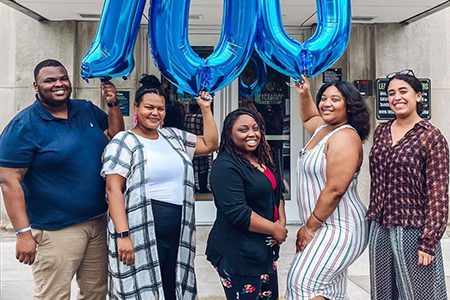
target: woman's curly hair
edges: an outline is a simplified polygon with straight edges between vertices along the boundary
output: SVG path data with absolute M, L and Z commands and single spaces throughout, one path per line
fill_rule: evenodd
M 316 103 L 318 107 L 321 100 L 323 94 L 327 88 L 331 86 L 335 86 L 340 92 L 344 98 L 345 101 L 348 119 L 348 124 L 355 128 L 361 140 L 364 141 L 368 136 L 370 132 L 370 115 L 367 106 L 364 101 L 358 90 L 351 84 L 345 81 L 335 81 L 330 83 L 326 83 L 322 85 L 317 94 L 316 99 Z

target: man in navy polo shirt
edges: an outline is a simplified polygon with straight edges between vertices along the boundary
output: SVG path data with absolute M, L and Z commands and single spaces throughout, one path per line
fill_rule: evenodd
M 6 127 L 0 137 L 0 183 L 7 212 L 17 235 L 16 246 L 16 258 L 22 263 L 31 265 L 35 284 L 35 299 L 70 299 L 71 282 L 75 273 L 80 290 L 79 299 L 105 299 L 107 291 L 106 203 L 104 182 L 100 176 L 101 162 L 101 155 L 109 139 L 124 128 L 123 118 L 118 105 L 115 86 L 110 83 L 102 84 L 102 92 L 108 106 L 108 115 L 89 101 L 70 99 L 72 88 L 66 68 L 57 60 L 43 60 L 34 69 L 36 99 L 34 103 L 17 114 Z

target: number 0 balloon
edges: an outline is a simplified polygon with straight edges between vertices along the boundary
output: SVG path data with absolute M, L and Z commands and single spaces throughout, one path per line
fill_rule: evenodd
M 245 67 L 253 52 L 257 17 L 258 13 L 258 0 L 225 0 L 223 10 L 222 34 L 215 50 L 206 60 L 198 56 L 192 49 L 188 41 L 188 21 L 190 0 L 152 0 L 150 10 L 149 37 L 154 60 L 160 70 L 168 79 L 182 90 L 196 96 L 202 90 L 214 92 L 226 86 L 238 76 Z
M 301 80 L 301 75 L 304 74 L 308 77 L 314 77 L 325 70 L 341 57 L 347 46 L 350 35 L 351 25 L 351 11 L 350 0 L 317 0 L 317 9 L 318 21 L 317 28 L 313 36 L 308 39 L 305 43 L 301 43 L 288 36 L 283 27 L 279 0 L 261 0 L 260 13 L 257 32 L 256 49 L 260 56 L 269 66 L 284 74 L 292 77 L 297 80 Z

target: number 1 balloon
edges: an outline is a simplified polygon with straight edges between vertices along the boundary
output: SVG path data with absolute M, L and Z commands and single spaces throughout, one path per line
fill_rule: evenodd
M 304 74 L 308 77 L 314 77 L 328 68 L 341 57 L 345 50 L 349 41 L 351 26 L 351 9 L 350 0 L 317 0 L 318 23 L 317 28 L 313 36 L 308 39 L 305 43 L 301 43 L 288 36 L 283 27 L 279 0 L 261 0 L 256 43 L 256 50 L 263 60 L 271 67 L 284 74 L 292 77 L 296 80 L 301 80 L 301 75 Z
M 81 75 L 85 80 L 98 77 L 105 81 L 115 77 L 128 76 L 134 68 L 134 64 L 133 51 L 143 12 L 145 6 L 146 0 L 105 0 L 103 9 L 96 36 L 92 45 L 82 61 L 81 66 Z

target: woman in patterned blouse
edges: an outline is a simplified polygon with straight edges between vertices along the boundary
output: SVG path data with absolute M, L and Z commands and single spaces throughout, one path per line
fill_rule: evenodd
M 424 107 L 422 100 L 422 85 L 410 69 L 388 75 L 388 82 L 386 86 L 390 106 L 397 119 L 378 125 L 374 134 L 374 142 L 370 155 L 371 197 L 367 218 L 372 220 L 369 241 L 371 276 L 371 289 L 372 299 L 447 299 L 440 240 L 446 228 L 448 212 L 449 151 L 447 142 L 441 132 L 427 121 L 421 119 L 420 115 Z
M 137 124 L 133 129 L 118 133 L 106 147 L 102 158 L 103 162 L 102 175 L 106 177 L 106 187 L 109 209 L 108 235 L 110 284 L 109 291 L 111 299 L 141 299 L 190 300 L 197 299 L 196 281 L 194 270 L 195 249 L 194 182 L 192 163 L 192 156 L 208 154 L 218 147 L 218 132 L 211 110 L 209 95 L 203 91 L 197 101 L 202 113 L 204 125 L 203 136 L 199 136 L 171 127 L 160 128 L 165 117 L 166 97 L 156 77 L 146 75 L 140 82 L 144 85 L 136 91 L 135 110 L 137 117 Z

